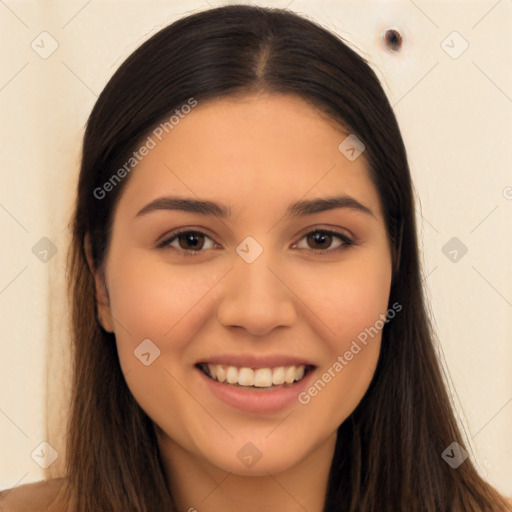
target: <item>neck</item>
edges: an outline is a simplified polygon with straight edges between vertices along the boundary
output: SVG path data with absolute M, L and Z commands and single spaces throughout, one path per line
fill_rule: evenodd
M 323 512 L 329 474 L 336 441 L 336 432 L 302 459 L 300 463 L 286 470 L 274 473 L 268 472 L 266 476 L 246 476 L 227 472 L 185 450 L 170 439 L 157 428 L 157 436 L 169 486 L 172 491 L 173 499 L 179 512 L 205 512 L 221 510 L 225 512 L 259 512 L 263 510 L 279 510 L 283 512 Z

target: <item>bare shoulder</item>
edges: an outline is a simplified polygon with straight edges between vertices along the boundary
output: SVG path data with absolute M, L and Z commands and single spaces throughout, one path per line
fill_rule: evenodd
M 59 512 L 63 511 L 63 503 L 61 499 L 64 493 L 66 478 L 58 478 L 38 482 L 21 485 L 13 488 L 0 491 L 0 512 Z

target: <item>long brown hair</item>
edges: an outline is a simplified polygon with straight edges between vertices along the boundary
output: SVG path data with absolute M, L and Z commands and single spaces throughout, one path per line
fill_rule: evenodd
M 68 427 L 66 470 L 69 511 L 157 512 L 175 510 L 165 476 L 152 423 L 136 402 L 126 384 L 119 364 L 114 335 L 103 330 L 98 320 L 93 276 L 87 265 L 83 237 L 89 235 L 94 269 L 102 272 L 110 240 L 114 208 L 129 178 L 128 174 L 101 198 L 98 190 L 113 177 L 151 130 L 191 98 L 201 102 L 223 97 L 264 91 L 297 95 L 363 141 L 371 178 L 379 193 L 389 239 L 393 250 L 393 276 L 389 304 L 400 303 L 403 311 L 384 327 L 379 361 L 370 387 L 353 413 L 340 426 L 328 484 L 324 511 L 492 511 L 508 511 L 504 498 L 478 474 L 469 458 L 455 470 L 442 459 L 441 454 L 453 441 L 467 449 L 456 420 L 436 352 L 435 337 L 428 315 L 420 270 L 413 191 L 407 157 L 397 121 L 379 80 L 365 60 L 340 38 L 311 21 L 286 10 L 237 5 L 206 10 L 180 19 L 158 32 L 131 54 L 114 74 L 99 97 L 88 120 L 84 140 L 68 265 L 73 339 L 72 407 Z

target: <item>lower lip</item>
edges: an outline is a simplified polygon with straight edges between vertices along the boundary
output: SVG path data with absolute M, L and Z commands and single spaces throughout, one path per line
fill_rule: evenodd
M 298 395 L 306 389 L 308 385 L 314 370 L 309 372 L 299 381 L 289 386 L 272 390 L 245 389 L 230 385 L 221 383 L 205 375 L 201 370 L 196 368 L 201 375 L 211 393 L 226 404 L 246 412 L 260 414 L 271 414 L 282 410 L 294 404 L 298 404 Z

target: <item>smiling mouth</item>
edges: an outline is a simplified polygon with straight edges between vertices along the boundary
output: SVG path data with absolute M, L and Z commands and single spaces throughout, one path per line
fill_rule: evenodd
M 278 389 L 292 386 L 301 381 L 308 373 L 312 371 L 315 367 L 311 365 L 296 365 L 260 368 L 240 367 L 229 365 L 202 363 L 197 363 L 196 367 L 208 377 L 220 383 L 244 389 L 261 390 L 261 391 Z

